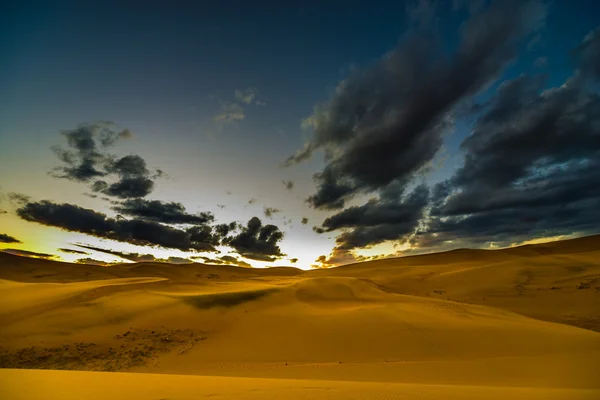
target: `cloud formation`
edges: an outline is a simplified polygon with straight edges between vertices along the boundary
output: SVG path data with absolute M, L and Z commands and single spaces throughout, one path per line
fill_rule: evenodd
M 374 199 L 363 205 L 350 207 L 326 219 L 318 232 L 330 232 L 342 229 L 343 231 L 336 239 L 336 250 L 351 250 L 357 248 L 362 248 L 387 241 L 404 241 L 415 232 L 428 204 L 429 190 L 425 185 L 418 186 L 409 194 L 404 194 L 404 185 L 400 184 L 396 187 L 390 186 L 383 190 L 378 199 Z
M 196 214 L 187 213 L 185 208 L 181 203 L 173 202 L 164 202 L 159 200 L 129 199 L 112 208 L 118 213 L 132 217 L 169 224 L 205 224 L 214 221 L 214 215 L 209 212 L 204 212 Z
M 77 254 L 84 255 L 88 255 L 90 254 L 86 252 L 73 249 L 65 248 L 60 248 L 57 250 L 66 253 Z
M 7 235 L 7 234 L 0 233 L 0 243 L 21 243 L 21 241 L 12 236 Z
M 238 89 L 234 90 L 232 101 L 224 100 L 219 100 L 221 109 L 214 117 L 215 122 L 224 125 L 233 123 L 244 120 L 246 116 L 246 107 L 250 105 L 263 106 L 267 104 L 265 102 L 257 100 L 257 98 L 259 91 L 255 88 L 250 87 L 243 89 Z
M 17 210 L 17 215 L 25 220 L 45 225 L 58 227 L 65 230 L 83 233 L 98 237 L 110 239 L 141 245 L 158 246 L 183 250 L 215 251 L 212 240 L 208 242 L 203 241 L 206 237 L 198 234 L 196 226 L 185 230 L 178 229 L 152 221 L 136 219 L 114 219 L 96 211 L 65 203 L 59 204 L 45 200 L 38 202 L 29 202 Z
M 35 252 L 26 250 L 8 248 L 6 249 L 0 249 L 0 252 L 2 252 L 15 255 L 27 257 L 38 258 L 51 259 L 55 257 L 55 256 L 51 254 Z
M 499 245 L 506 245 L 528 239 L 575 233 L 596 233 L 600 224 L 600 95 L 586 89 L 589 83 L 597 84 L 600 76 L 596 67 L 600 61 L 600 37 L 597 30 L 587 35 L 578 50 L 579 68 L 562 86 L 546 89 L 544 77 L 522 75 L 501 85 L 491 100 L 482 106 L 483 111 L 475 124 L 472 134 L 463 141 L 461 148 L 465 154 L 464 163 L 451 178 L 434 187 L 430 224 L 415 239 L 415 244 L 422 246 L 444 245 L 467 241 L 472 244 L 495 243 Z
M 237 235 L 223 239 L 223 244 L 227 245 L 233 248 L 242 256 L 249 259 L 272 262 L 283 255 L 277 243 L 283 239 L 283 234 L 277 226 L 269 224 L 264 226 L 258 217 L 253 217 L 248 222 L 246 226 L 241 228 L 241 230 Z
M 383 188 L 395 181 L 409 182 L 411 178 L 431 161 L 441 147 L 443 135 L 453 130 L 452 114 L 457 105 L 466 98 L 479 92 L 498 76 L 513 58 L 518 39 L 525 37 L 537 26 L 545 11 L 540 1 L 497 1 L 474 16 L 463 25 L 460 45 L 449 58 L 428 35 L 413 35 L 369 68 L 356 70 L 346 79 L 339 84 L 329 101 L 316 107 L 314 114 L 308 120 L 315 134 L 306 147 L 286 161 L 288 165 L 308 158 L 315 150 L 324 149 L 326 165 L 323 171 L 315 175 L 318 191 L 307 200 L 314 207 L 320 209 L 338 209 L 343 207 L 346 200 L 356 195 Z
M 81 258 L 77 260 L 76 259 L 76 263 L 88 265 L 101 266 L 105 267 L 113 264 L 107 262 L 91 258 Z
M 94 246 L 82 244 L 76 244 L 76 246 L 87 249 L 103 253 L 112 255 L 128 260 L 136 262 L 153 261 L 157 260 L 152 254 L 146 254 L 123 252 L 115 250 L 106 249 Z M 84 252 L 80 252 L 84 254 L 89 254 Z
M 294 187 L 294 182 L 290 180 L 286 181 L 282 181 L 283 184 L 287 190 L 292 190 Z
M 234 92 L 234 99 L 239 102 L 241 103 L 248 104 L 252 104 L 258 94 L 258 89 L 249 87 L 241 90 L 237 88 Z
M 349 264 L 357 262 L 357 259 L 351 251 L 343 249 L 335 248 L 329 256 L 323 255 L 319 256 L 311 266 L 311 268 L 319 269 L 320 268 L 328 268 L 343 265 Z
M 281 210 L 273 207 L 267 207 L 265 206 L 263 211 L 265 216 L 269 218 L 270 218 L 274 215 L 273 214 L 279 213 Z
M 133 137 L 128 129 L 120 129 L 112 122 L 96 122 L 83 124 L 74 129 L 63 131 L 62 135 L 67 139 L 67 149 L 57 146 L 52 147 L 55 154 L 63 164 L 50 172 L 53 176 L 87 184 L 93 192 L 99 192 L 109 196 L 125 199 L 143 197 L 151 193 L 154 187 L 154 179 L 162 176 L 162 171 L 153 174 L 149 171 L 143 158 L 137 155 L 130 155 L 118 158 L 110 154 L 108 150 L 118 142 Z M 112 177 L 118 179 L 110 183 L 106 180 Z

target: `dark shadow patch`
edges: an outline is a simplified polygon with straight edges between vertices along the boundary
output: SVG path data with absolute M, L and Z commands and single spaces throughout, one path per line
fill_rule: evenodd
M 254 301 L 273 293 L 277 291 L 277 289 L 265 289 L 261 290 L 212 294 L 207 294 L 183 297 L 185 302 L 199 309 L 208 309 L 216 307 L 224 307 L 228 308 L 237 306 L 244 303 Z

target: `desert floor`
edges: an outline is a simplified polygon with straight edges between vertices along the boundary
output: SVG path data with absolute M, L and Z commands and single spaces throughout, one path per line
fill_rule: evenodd
M 325 270 L 304 271 L 292 268 L 250 269 L 227 266 L 144 263 L 105 267 L 89 266 L 18 257 L 0 252 L 0 369 L 0 397 L 4 399 L 243 399 L 435 399 L 600 399 L 600 236 L 565 241 L 500 250 L 461 250 L 431 255 L 374 261 Z

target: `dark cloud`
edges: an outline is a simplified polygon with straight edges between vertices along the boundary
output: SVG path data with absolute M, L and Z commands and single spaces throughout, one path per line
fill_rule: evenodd
M 600 79 L 600 27 L 598 27 L 592 31 L 585 37 L 580 45 L 575 49 L 575 53 L 579 66 L 579 72 L 585 76 L 595 79 Z
M 201 243 L 206 247 L 197 249 L 199 250 L 210 251 L 214 251 L 214 246 L 218 246 L 221 242 L 222 238 L 218 233 L 214 232 L 212 227 L 208 225 L 198 225 L 190 228 L 186 231 L 190 236 L 190 240 L 195 243 Z
M 107 195 L 124 199 L 129 198 L 135 198 L 144 197 L 152 192 L 154 185 L 153 181 L 144 177 L 138 177 L 134 178 L 126 178 L 112 184 L 101 192 Z
M 0 243 L 21 243 L 21 241 L 9 235 L 0 233 Z
M 154 187 L 154 179 L 164 175 L 160 169 L 152 177 L 144 159 L 137 155 L 130 155 L 119 158 L 113 156 L 106 151 L 118 141 L 132 137 L 131 131 L 119 129 L 115 124 L 108 122 L 99 122 L 95 123 L 83 124 L 72 130 L 61 132 L 67 140 L 67 149 L 56 146 L 52 149 L 63 165 L 54 169 L 52 173 L 55 177 L 69 179 L 77 182 L 90 183 L 90 189 L 94 192 L 100 192 L 107 195 L 120 198 L 134 198 L 143 197 L 151 193 Z M 117 181 L 110 183 L 106 181 L 111 177 L 116 177 Z
M 239 260 L 235 257 L 228 255 L 224 255 L 219 258 L 219 260 L 226 264 L 239 266 L 242 267 L 248 268 L 252 268 L 252 266 L 248 263 L 244 261 L 240 260 Z
M 415 238 L 416 245 L 443 245 L 464 241 L 475 244 L 494 242 L 501 246 L 529 239 L 582 232 L 593 233 L 600 230 L 600 139 L 600 96 L 585 89 L 585 83 L 600 78 L 586 61 L 593 56 L 588 54 L 578 72 L 558 88 L 544 89 L 544 80 L 539 77 L 522 76 L 502 84 L 477 121 L 472 134 L 463 141 L 461 147 L 465 154 L 464 164 L 451 178 L 437 186 L 434 190 L 430 225 Z M 587 42 L 589 48 L 595 45 Z
M 292 190 L 294 187 L 294 182 L 290 180 L 288 181 L 282 181 L 283 184 L 287 190 Z
M 381 192 L 379 199 L 374 199 L 361 206 L 350 207 L 326 219 L 323 223 L 319 232 L 330 232 L 340 229 L 345 230 L 336 238 L 336 248 L 340 250 L 347 250 L 364 247 L 388 241 L 404 241 L 415 232 L 427 206 L 429 193 L 428 189 L 423 185 L 418 186 L 409 194 L 403 195 L 404 185 L 400 183 L 398 187 L 390 186 Z
M 273 214 L 278 213 L 282 210 L 272 207 L 266 207 L 265 205 L 263 212 L 264 210 L 264 215 L 269 218 L 272 217 Z
M 112 255 L 128 260 L 137 262 L 148 261 L 154 261 L 158 260 L 152 255 L 150 254 L 146 254 L 123 252 L 115 250 L 106 249 L 94 246 L 82 244 L 76 244 L 76 246 L 103 253 Z
M 58 227 L 65 230 L 83 233 L 98 237 L 105 238 L 141 245 L 160 246 L 166 248 L 173 248 L 183 250 L 214 251 L 213 244 L 201 241 L 199 236 L 193 228 L 187 231 L 174 228 L 152 221 L 133 219 L 117 219 L 109 218 L 104 214 L 67 203 L 59 204 L 45 200 L 38 202 L 30 202 L 18 209 L 17 214 L 24 220 L 35 222 L 45 225 Z
M 318 148 L 325 151 L 326 166 L 322 172 L 314 176 L 319 189 L 308 200 L 313 207 L 323 209 L 335 209 L 343 207 L 346 200 L 355 195 L 382 188 L 397 180 L 407 181 L 429 163 L 440 149 L 443 135 L 452 129 L 451 114 L 458 104 L 489 85 L 515 56 L 516 44 L 537 26 L 546 11 L 539 1 L 496 1 L 463 24 L 460 43 L 452 56 L 446 57 L 447 51 L 442 51 L 429 35 L 412 36 L 368 69 L 356 70 L 338 86 L 328 102 L 317 107 L 308 121 L 314 132 L 313 138 L 303 150 L 289 160 L 287 164 L 305 159 Z
M 253 217 L 248 221 L 247 226 L 241 228 L 241 232 L 232 237 L 225 238 L 222 243 L 235 249 L 241 255 L 246 258 L 262 261 L 273 261 L 283 256 L 277 242 L 283 239 L 283 234 L 276 225 L 262 225 L 261 220 L 257 217 Z
M 307 217 L 303 217 L 301 220 L 301 223 L 304 225 L 308 224 L 309 220 Z
M 214 259 L 209 257 L 201 256 L 192 256 L 191 259 L 201 259 L 206 263 L 211 264 L 215 264 L 220 265 L 225 263 L 222 260 L 218 259 Z
M 204 224 L 214 221 L 214 215 L 209 212 L 204 212 L 196 214 L 187 213 L 185 208 L 181 203 L 173 202 L 165 202 L 157 200 L 133 199 L 128 199 L 112 209 L 121 214 L 137 218 L 170 224 Z
M 27 257 L 39 258 L 50 259 L 55 257 L 55 256 L 51 254 L 35 252 L 26 250 L 7 248 L 9 249 L 0 249 L 0 252 L 2 252 L 15 255 Z
M 288 261 L 290 261 L 290 263 L 295 264 L 298 260 L 298 258 L 292 258 Z
M 11 192 L 7 194 L 7 195 L 9 202 L 14 205 L 21 205 L 25 204 L 30 201 L 31 197 L 20 193 Z
M 329 256 L 323 255 L 319 256 L 311 266 L 313 268 L 328 268 L 357 262 L 357 259 L 351 251 L 335 248 Z
M 81 182 L 87 182 L 91 179 L 107 175 L 102 164 L 106 161 L 107 156 L 104 152 L 105 149 L 115 144 L 119 139 L 131 137 L 131 133 L 127 130 L 120 130 L 115 124 L 108 122 L 91 123 L 81 124 L 75 129 L 63 131 L 62 134 L 67 140 L 68 150 L 58 147 L 54 147 L 53 150 L 57 156 L 65 165 L 55 170 L 55 176 Z
M 109 266 L 112 264 L 107 262 L 91 258 L 81 258 L 77 260 L 76 259 L 76 263 L 88 265 L 103 266 Z
M 62 252 L 74 254 L 87 255 L 89 255 L 90 254 L 86 252 L 73 249 L 65 248 L 59 248 L 58 250 Z
M 166 259 L 163 261 L 169 263 L 174 264 L 189 264 L 194 262 L 186 258 L 172 256 L 167 259 Z
M 210 264 L 223 265 L 223 264 L 228 265 L 233 265 L 248 268 L 253 268 L 250 264 L 242 260 L 237 260 L 239 259 L 229 255 L 225 255 L 215 259 L 208 257 L 202 256 L 192 257 L 190 258 L 202 259 L 206 263 Z
M 236 222 L 233 222 L 229 223 L 224 223 L 216 225 L 214 227 L 215 234 L 219 236 L 222 240 L 223 239 L 233 232 L 238 228 L 238 224 Z

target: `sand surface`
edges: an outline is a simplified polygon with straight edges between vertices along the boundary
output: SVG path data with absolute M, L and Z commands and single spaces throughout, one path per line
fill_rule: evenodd
M 0 368 L 0 399 L 107 399 L 279 398 L 283 399 L 334 398 L 436 398 L 451 399 L 474 398 L 557 399 L 600 398 L 600 236 L 496 251 L 462 250 L 432 255 L 375 261 L 325 270 L 302 271 L 292 268 L 252 269 L 197 264 L 181 265 L 146 263 L 108 267 L 83 266 L 0 254 Z

